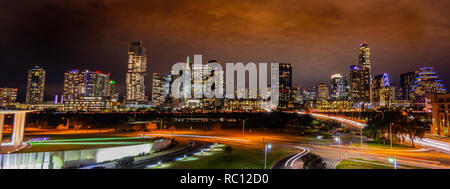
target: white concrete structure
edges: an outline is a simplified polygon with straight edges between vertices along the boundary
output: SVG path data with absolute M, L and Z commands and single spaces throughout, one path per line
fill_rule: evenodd
M 3 146 L 12 146 L 16 148 L 22 145 L 23 143 L 24 129 L 25 123 L 26 113 L 32 112 L 34 111 L 10 110 L 0 110 L 0 147 Z M 2 144 L 3 136 L 3 130 L 5 115 L 13 115 L 14 117 L 12 136 L 11 142 L 6 143 Z

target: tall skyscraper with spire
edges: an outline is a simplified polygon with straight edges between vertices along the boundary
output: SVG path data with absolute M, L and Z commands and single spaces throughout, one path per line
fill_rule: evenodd
M 131 42 L 129 47 L 128 54 L 128 71 L 126 75 L 127 94 L 125 99 L 127 104 L 131 104 L 143 102 L 147 102 L 148 100 L 145 94 L 145 90 L 144 77 L 146 76 L 147 66 L 147 58 L 146 51 L 143 41 L 137 42 Z
M 192 83 L 190 82 L 185 82 L 184 84 L 183 82 L 183 87 L 182 89 L 183 93 L 184 101 L 187 101 L 192 95 Z M 192 77 L 191 74 L 191 70 L 189 57 L 188 55 L 186 62 L 186 69 L 184 70 L 187 72 L 182 74 L 186 76 L 187 77 Z
M 361 95 L 360 97 L 360 101 L 365 103 L 370 102 L 371 92 L 370 94 L 371 88 L 371 63 L 370 58 L 371 52 L 370 54 L 370 49 L 367 42 L 363 42 L 360 46 L 359 59 L 359 65 L 361 68 L 361 78 L 360 82 L 361 81 L 360 85 L 361 85 L 360 91 Z
M 354 103 L 359 104 L 371 103 L 371 66 L 370 55 L 371 57 L 370 49 L 367 42 L 364 42 L 360 44 L 359 58 L 358 65 L 352 65 L 350 68 L 350 75 L 351 99 Z

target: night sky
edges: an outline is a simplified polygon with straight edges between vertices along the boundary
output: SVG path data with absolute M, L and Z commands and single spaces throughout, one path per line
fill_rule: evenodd
M 96 70 L 111 72 L 112 79 L 116 80 L 119 88 L 120 96 L 125 95 L 125 74 L 127 70 L 127 48 L 130 41 L 144 41 L 147 48 L 149 75 L 146 80 L 147 95 L 150 96 L 152 72 L 169 73 L 171 66 L 175 63 L 184 61 L 188 55 L 202 54 L 205 62 L 210 59 L 217 59 L 225 63 L 232 62 L 288 62 L 294 65 L 293 84 L 309 87 L 320 82 L 329 82 L 330 74 L 339 73 L 348 76 L 349 66 L 357 63 L 359 44 L 365 41 L 369 42 L 372 54 L 373 76 L 387 71 L 393 81 L 398 81 L 400 73 L 417 70 L 421 66 L 433 66 L 448 89 L 450 78 L 449 52 L 450 48 L 450 1 L 446 0 L 293 0 L 266 0 L 262 1 L 228 0 L 163 0 L 147 1 L 133 0 L 129 1 L 111 0 L 53 0 L 23 0 L 19 1 L 1 1 L 0 6 L 0 61 L 2 66 L 0 70 L 0 87 L 8 87 L 19 88 L 19 98 L 23 100 L 26 86 L 27 70 L 36 65 L 43 66 L 47 71 L 46 99 L 51 100 L 54 95 L 62 93 L 64 72 L 73 68 Z

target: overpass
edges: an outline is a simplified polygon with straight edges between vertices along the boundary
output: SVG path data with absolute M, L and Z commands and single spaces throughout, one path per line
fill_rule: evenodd
M 23 110 L 0 110 L 0 153 L 4 152 L 8 152 L 8 153 L 20 150 L 24 147 L 23 142 L 24 131 L 25 123 L 26 113 L 33 112 L 35 111 Z M 5 118 L 6 115 L 13 115 L 14 117 L 12 135 L 11 141 L 6 143 L 3 143 L 3 130 Z

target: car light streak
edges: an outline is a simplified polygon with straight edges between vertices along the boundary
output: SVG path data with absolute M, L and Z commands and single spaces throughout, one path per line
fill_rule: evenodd
M 293 156 L 286 161 L 285 166 L 285 167 L 289 167 L 288 166 L 290 162 L 290 167 L 293 167 L 294 163 L 300 158 L 305 155 L 309 153 L 311 151 L 307 148 L 301 147 L 300 146 L 296 146 L 296 148 L 299 148 L 303 150 L 303 151 Z

